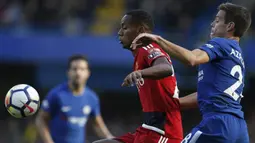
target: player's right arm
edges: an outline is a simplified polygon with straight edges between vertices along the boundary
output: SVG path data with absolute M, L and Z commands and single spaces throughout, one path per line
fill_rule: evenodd
M 43 102 L 42 105 L 42 107 L 39 112 L 36 119 L 36 123 L 37 129 L 40 135 L 41 136 L 44 143 L 53 143 L 52 136 L 51 138 L 49 127 L 49 122 L 51 119 L 52 115 L 54 115 L 56 110 L 57 102 L 56 96 L 51 91 L 46 97 Z
M 40 110 L 36 119 L 36 123 L 37 129 L 44 143 L 53 143 L 53 141 L 50 134 L 48 125 L 49 123 L 50 118 L 51 118 L 49 113 L 46 112 L 42 110 Z
M 193 93 L 181 98 L 179 98 L 179 101 L 181 109 L 182 110 L 196 108 L 198 107 L 197 96 L 197 92 L 196 92 L 194 93 Z
M 165 39 L 160 36 L 152 34 L 146 33 L 142 33 L 144 34 L 141 34 L 134 40 L 132 45 L 131 46 L 132 49 L 135 49 L 137 44 L 138 44 L 139 40 L 140 39 L 144 37 L 149 38 L 154 41 L 158 43 L 164 51 L 170 55 L 172 57 L 174 57 L 185 64 L 192 66 L 197 66 L 195 65 L 203 64 L 208 62 L 217 56 L 217 54 L 223 54 L 218 50 L 216 51 L 212 50 L 196 49 L 192 51 L 188 50 Z M 216 48 L 211 48 L 214 49 L 218 49 Z

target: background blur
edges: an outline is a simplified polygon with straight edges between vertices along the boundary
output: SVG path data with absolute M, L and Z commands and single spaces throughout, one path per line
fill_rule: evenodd
M 132 71 L 133 58 L 130 52 L 122 49 L 118 42 L 117 33 L 119 26 L 120 19 L 126 11 L 139 8 L 143 9 L 149 12 L 153 15 L 156 26 L 155 32 L 170 40 L 188 48 L 193 49 L 209 39 L 210 23 L 217 12 L 216 8 L 223 0 L 218 0 L 105 0 L 0 0 L 0 93 L 1 101 L 4 101 L 4 97 L 7 91 L 13 86 L 20 83 L 25 83 L 33 86 L 39 91 L 42 100 L 49 89 L 66 80 L 67 58 L 73 54 L 80 53 L 87 55 L 92 69 L 92 75 L 88 83 L 91 88 L 95 89 L 101 100 L 101 106 L 102 114 L 109 128 L 115 136 L 117 136 L 129 131 L 134 131 L 139 126 L 141 119 L 141 109 L 137 92 L 135 88 L 121 88 L 121 84 L 125 76 Z M 247 70 L 246 83 L 244 94 L 246 96 L 242 100 L 243 105 L 250 132 L 251 143 L 255 143 L 255 107 L 254 103 L 255 71 L 255 60 L 254 56 L 255 50 L 253 46 L 255 43 L 254 35 L 255 25 L 253 23 L 250 29 L 241 42 Z M 16 119 L 10 116 L 2 105 L 1 111 L 0 132 L 0 143 L 34 143 L 40 141 L 35 131 L 34 122 L 33 117 L 26 119 Z M 196 90 L 196 68 L 187 67 L 173 60 L 181 96 L 188 94 Z M 200 117 L 198 110 L 183 112 L 183 121 L 185 134 L 195 125 L 199 123 Z M 255 0 L 233 0 L 232 2 L 246 6 L 252 11 L 254 20 L 255 14 Z M 89 142 L 99 138 L 94 134 L 89 121 L 87 138 Z

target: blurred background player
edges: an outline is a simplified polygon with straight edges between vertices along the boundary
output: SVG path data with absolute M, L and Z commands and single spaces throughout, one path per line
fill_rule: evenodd
M 138 90 L 144 118 L 142 126 L 137 128 L 136 132 L 132 134 L 130 133 L 124 135 L 113 140 L 105 140 L 97 141 L 96 143 L 124 142 L 127 143 L 180 143 L 182 139 L 182 123 L 178 98 L 178 91 L 177 84 L 173 69 L 172 63 L 169 56 L 161 49 L 159 45 L 151 41 L 144 40 L 144 41 L 137 50 L 131 51 L 134 57 L 133 72 L 128 75 L 124 80 L 122 86 L 131 86 L 136 85 Z M 152 32 L 154 25 L 152 17 L 147 12 L 140 10 L 134 10 L 126 13 L 120 22 L 121 27 L 118 33 L 120 42 L 124 48 L 130 50 L 130 46 L 135 37 L 144 32 Z
M 246 123 L 240 102 L 241 100 L 244 86 L 245 68 L 242 51 L 239 45 L 240 39 L 249 28 L 251 24 L 251 13 L 244 7 L 230 3 L 223 3 L 218 8 L 218 12 L 214 20 L 211 24 L 211 40 L 199 48 L 192 51 L 187 50 L 164 39 L 159 36 L 150 34 L 140 34 L 134 41 L 133 49 L 135 49 L 137 42 L 140 38 L 149 38 L 152 40 L 157 42 L 168 54 L 176 58 L 186 64 L 193 66 L 199 65 L 198 80 L 198 85 L 197 92 L 180 99 L 181 108 L 188 108 L 197 106 L 197 102 L 203 117 L 203 118 L 199 125 L 194 128 L 184 139 L 181 143 L 249 143 L 249 136 Z
M 68 82 L 59 85 L 50 91 L 44 100 L 42 104 L 42 108 L 37 117 L 36 122 L 37 127 L 40 134 L 42 138 L 45 143 L 83 143 L 86 141 L 85 138 L 86 133 L 85 131 L 86 123 L 90 116 L 93 116 L 95 123 L 93 127 L 100 128 L 105 138 L 112 138 L 111 134 L 108 130 L 100 114 L 100 105 L 99 100 L 95 92 L 86 86 L 87 81 L 90 75 L 89 65 L 87 60 L 85 56 L 79 55 L 75 55 L 69 58 L 68 65 Z

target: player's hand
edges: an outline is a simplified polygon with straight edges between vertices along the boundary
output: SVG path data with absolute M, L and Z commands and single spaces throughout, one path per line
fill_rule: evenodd
M 44 143 L 55 143 L 52 141 L 47 141 Z
M 123 86 L 133 86 L 139 82 L 139 81 L 143 80 L 141 70 L 136 70 L 138 71 L 135 71 L 131 73 L 127 76 L 126 77 L 123 82 L 122 85 Z
M 130 48 L 133 50 L 134 50 L 138 47 L 137 46 L 141 45 L 140 40 L 142 38 L 148 38 L 152 40 L 153 41 L 158 42 L 158 38 L 159 40 L 160 36 L 154 34 L 146 33 L 141 33 L 143 34 L 139 34 L 133 41 Z
M 116 138 L 112 135 L 109 135 L 105 138 L 107 139 L 111 139 Z

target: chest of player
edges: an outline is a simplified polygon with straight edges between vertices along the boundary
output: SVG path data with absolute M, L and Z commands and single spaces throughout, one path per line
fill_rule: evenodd
M 66 117 L 85 117 L 89 116 L 92 110 L 92 106 L 93 106 L 88 100 L 85 96 L 86 95 L 81 96 L 65 95 L 63 95 L 62 98 L 59 99 L 59 113 L 65 116 Z

